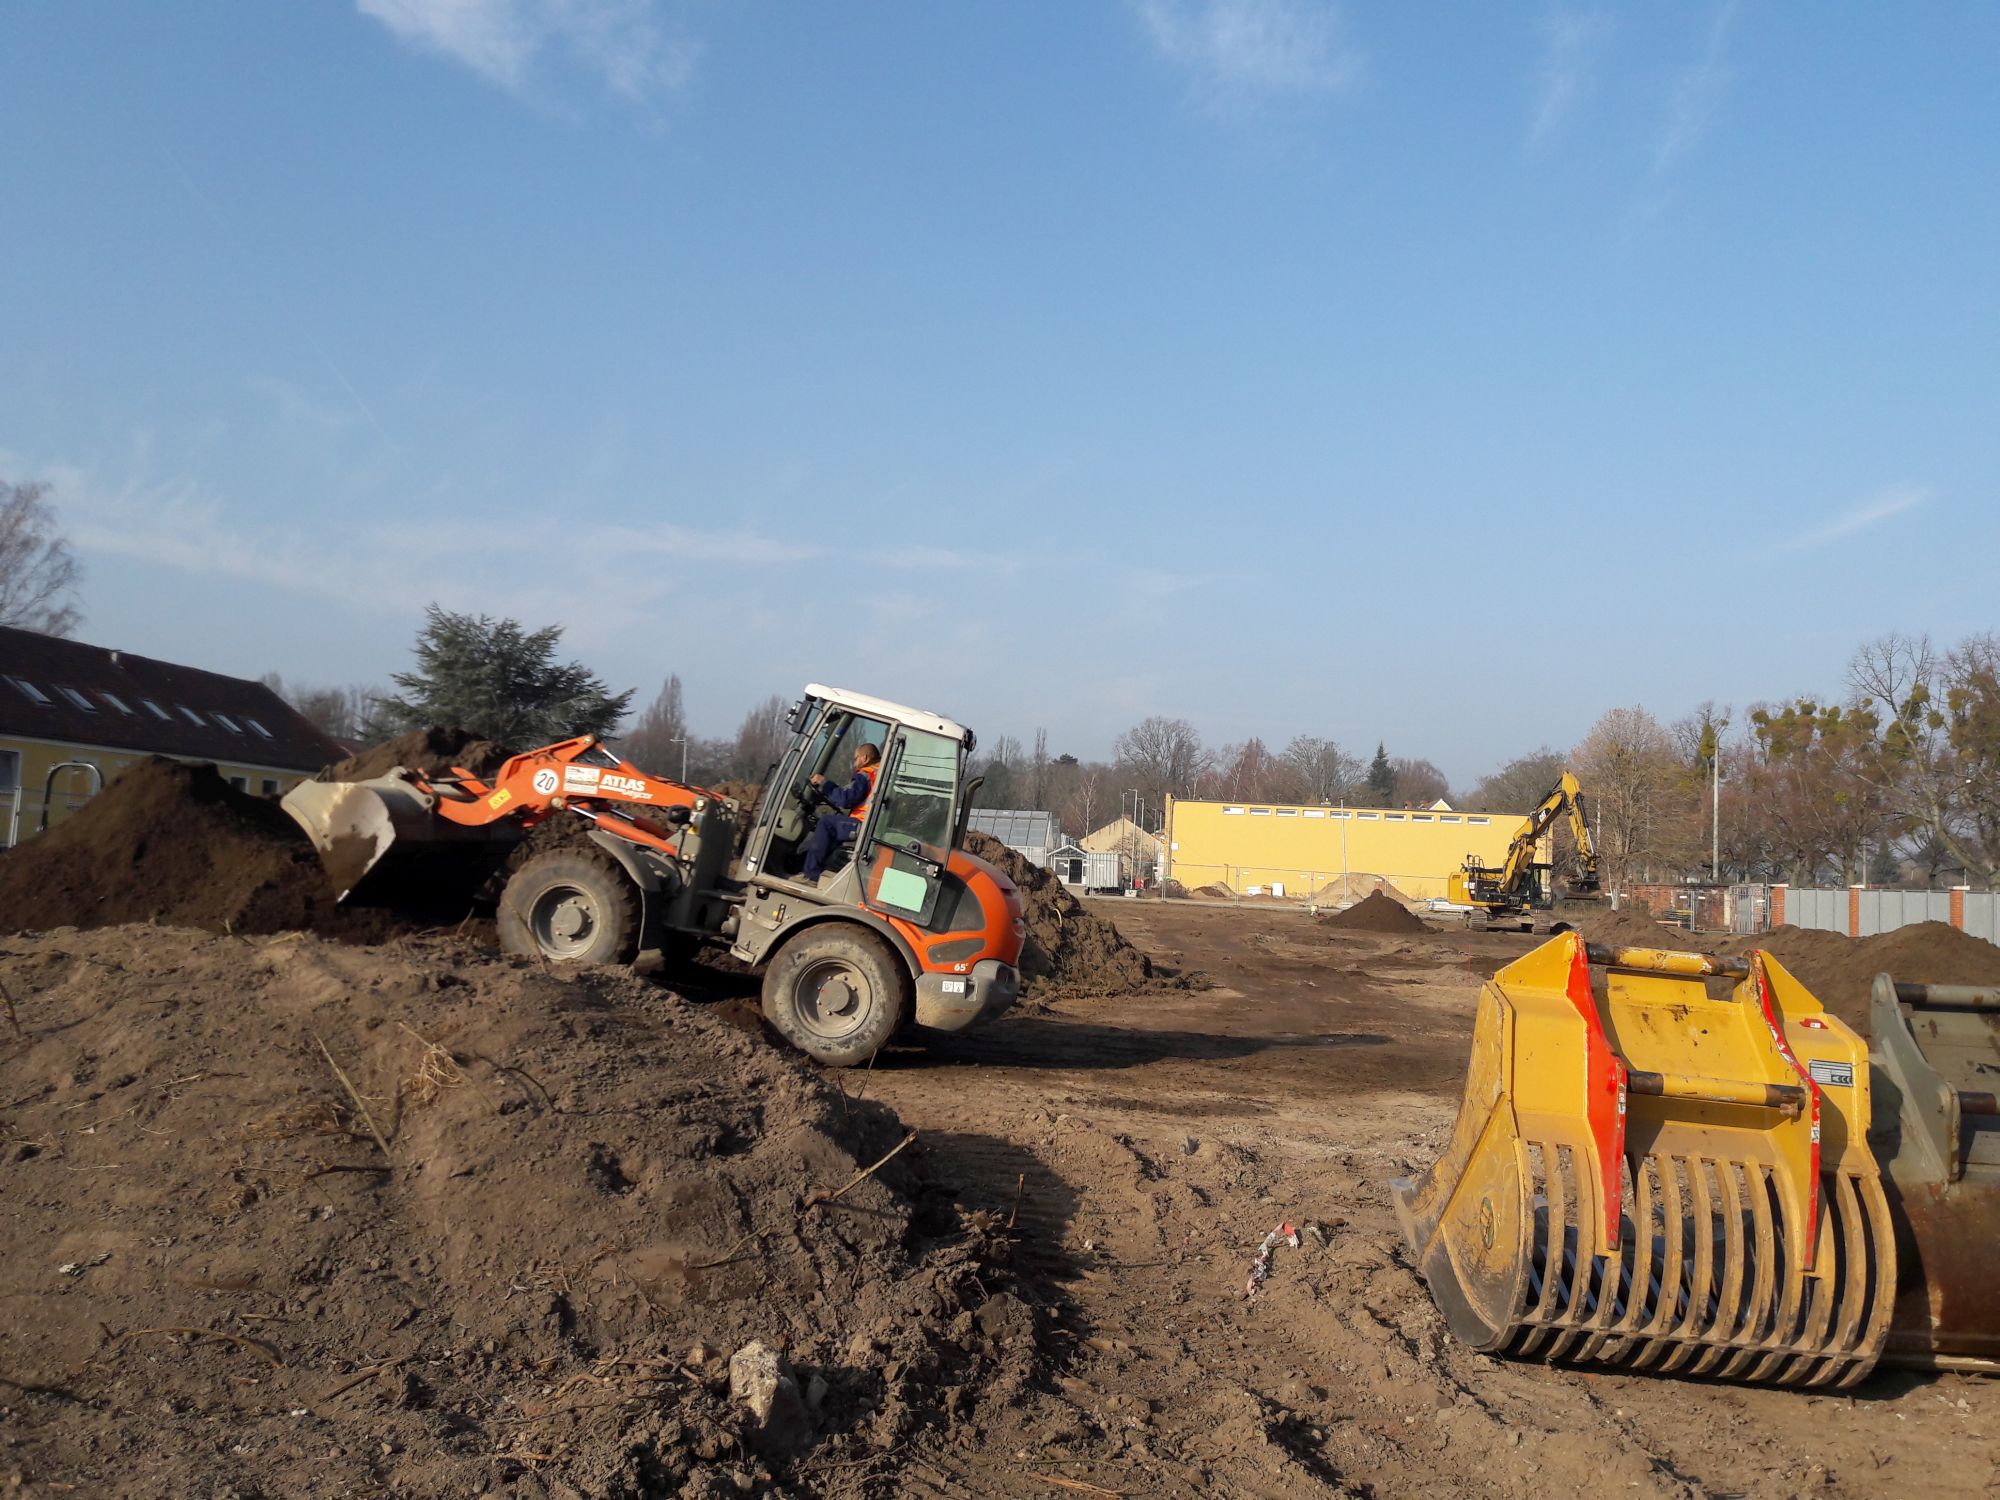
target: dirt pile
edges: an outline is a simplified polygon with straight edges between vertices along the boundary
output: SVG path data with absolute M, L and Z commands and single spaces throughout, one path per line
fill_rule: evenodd
M 905 1138 L 886 1108 L 845 1099 L 807 1066 L 617 970 L 551 972 L 432 939 L 393 949 L 130 928 L 0 943 L 0 974 L 25 1030 L 3 1044 L 6 1111 L 0 1127 L 0 1335 L 5 1341 L 7 1470 L 30 1488 L 101 1494 L 712 1495 L 752 1490 L 766 1471 L 790 1492 L 851 1493 L 872 1464 L 911 1439 L 958 1444 L 1008 1418 L 1006 1450 L 1037 1439 L 1022 1427 L 1048 1313 L 1005 1266 L 1004 1201 L 966 1217 L 931 1189 L 922 1141 L 863 1176 Z M 730 1357 L 756 1341 L 777 1355 L 753 1409 L 731 1395 Z
M 1820 1002 L 1865 1035 L 1868 1031 L 1869 994 L 1875 974 L 1886 973 L 1899 981 L 1943 984 L 2000 985 L 2000 947 L 1934 920 L 1853 941 L 1839 933 L 1782 926 L 1763 934 L 1729 940 L 1727 946 L 1738 953 L 1753 947 L 1768 951 L 1809 989 Z
M 434 775 L 445 774 L 457 765 L 479 776 L 488 776 L 515 753 L 508 748 L 455 726 L 431 726 L 391 739 L 323 769 L 315 779 L 325 781 L 352 782 L 383 777 L 399 767 Z
M 965 849 L 999 868 L 1020 890 L 1028 934 L 1021 961 L 1025 990 L 1036 993 L 1114 994 L 1136 989 L 1155 978 L 1152 962 L 1120 934 L 1115 926 L 1089 910 L 1051 874 L 1035 866 L 992 837 L 975 831 L 966 833 Z
M 1233 899 L 1236 893 L 1228 886 L 1218 882 L 1198 887 L 1193 895 L 1214 899 Z
M 0 928 L 11 931 L 151 922 L 246 934 L 308 929 L 357 935 L 382 934 L 391 926 L 385 915 L 340 910 L 313 849 L 288 815 L 273 802 L 234 790 L 211 766 L 151 757 L 130 767 L 74 815 L 0 860 Z
M 1396 934 L 1421 933 L 1428 930 L 1423 922 L 1408 909 L 1386 894 L 1378 891 L 1340 912 L 1321 915 L 1318 919 L 1322 924 L 1344 930 Z
M 1589 943 L 1610 946 L 1640 946 L 1669 949 L 1687 948 L 1691 941 L 1690 933 L 1657 923 L 1644 906 L 1622 906 L 1614 911 L 1608 905 L 1574 918 L 1568 918 Z
M 1336 907 L 1357 903 L 1378 892 L 1407 908 L 1413 907 L 1418 903 L 1383 877 L 1371 874 L 1351 873 L 1326 883 L 1309 900 L 1322 907 Z

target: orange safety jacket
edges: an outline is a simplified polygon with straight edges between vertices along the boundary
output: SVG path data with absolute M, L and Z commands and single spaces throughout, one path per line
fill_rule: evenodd
M 828 801 L 839 812 L 860 822 L 865 819 L 875 790 L 879 768 L 879 762 L 857 770 L 856 780 L 865 779 L 865 787 L 860 794 L 860 800 L 851 807 L 842 807 L 840 798 L 854 795 L 855 783 L 851 781 L 847 786 L 836 789 L 828 795 Z

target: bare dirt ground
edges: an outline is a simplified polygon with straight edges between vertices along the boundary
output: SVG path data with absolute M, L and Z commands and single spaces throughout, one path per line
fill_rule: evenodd
M 1985 1493 L 2000 1485 L 2000 1381 L 1882 1371 L 1853 1394 L 1824 1395 L 1506 1363 L 1453 1342 L 1404 1255 L 1386 1183 L 1432 1159 L 1455 1115 L 1479 979 L 1532 944 L 1528 937 L 1456 932 L 1393 937 L 1331 930 L 1290 909 L 1104 900 L 1091 904 L 1158 960 L 1207 972 L 1215 988 L 1058 1002 L 973 1035 L 882 1058 L 864 1086 L 927 1140 L 932 1169 L 956 1179 L 961 1204 L 1008 1208 L 1021 1182 L 1022 1256 L 1048 1283 L 1071 1354 L 1056 1383 L 1074 1414 L 1029 1451 L 942 1451 L 898 1475 L 902 1494 L 1050 1494 L 1055 1473 L 1086 1494 L 1851 1496 Z M 1244 1296 L 1247 1266 L 1266 1233 L 1283 1220 L 1330 1225 L 1330 1244 L 1279 1250 L 1270 1280 L 1253 1301 Z
M 757 1494 L 833 1496 L 1841 1496 L 1982 1494 L 2000 1486 L 2000 1382 L 1884 1371 L 1853 1394 L 1821 1395 L 1492 1361 L 1454 1343 L 1404 1257 L 1387 1182 L 1430 1161 L 1456 1113 L 1478 981 L 1534 941 L 1517 935 L 1343 931 L 1281 905 L 1092 902 L 1157 962 L 1157 983 L 1122 996 L 1037 996 L 981 1033 L 891 1048 L 870 1069 L 823 1074 L 761 1039 L 751 978 L 718 967 L 673 976 L 686 999 L 620 971 L 557 974 L 442 938 L 354 947 L 291 935 L 243 940 L 149 926 L 15 935 L 0 953 L 0 1490 L 56 1495 L 564 1497 Z M 760 1432 L 729 1393 L 728 1353 L 755 1337 L 783 1348 L 808 1396 L 796 1451 Z M 1309 1233 L 1249 1299 L 1245 1275 L 1263 1237 L 1286 1219 Z M 908 1129 L 917 1140 L 868 1174 Z

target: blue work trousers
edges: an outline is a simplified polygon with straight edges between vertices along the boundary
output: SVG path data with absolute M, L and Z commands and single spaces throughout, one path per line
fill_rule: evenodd
M 858 830 L 858 820 L 848 816 L 829 812 L 819 819 L 804 850 L 802 873 L 810 881 L 819 877 L 836 847 L 853 840 Z

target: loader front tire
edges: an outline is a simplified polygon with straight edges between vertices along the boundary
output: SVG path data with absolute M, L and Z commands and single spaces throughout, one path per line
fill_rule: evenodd
M 500 897 L 497 926 L 502 951 L 523 956 L 540 956 L 554 962 L 628 963 L 637 951 L 640 922 L 640 897 L 627 873 L 604 856 L 559 849 L 527 860 L 508 880 Z
M 902 962 L 879 938 L 850 924 L 824 924 L 807 928 L 784 945 L 770 963 L 763 982 L 762 1009 L 767 1022 L 791 1044 L 826 1066 L 845 1067 L 867 1062 L 895 1033 L 907 1010 L 908 977 Z

